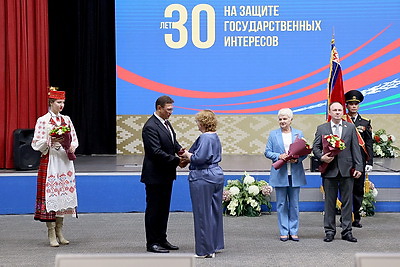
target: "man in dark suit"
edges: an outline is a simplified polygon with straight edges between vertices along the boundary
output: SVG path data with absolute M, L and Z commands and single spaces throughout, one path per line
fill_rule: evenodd
M 339 189 L 342 202 L 342 231 L 341 233 L 342 239 L 351 242 L 357 242 L 357 240 L 352 234 L 352 194 L 354 178 L 359 178 L 363 169 L 361 152 L 360 151 L 355 126 L 352 124 L 342 120 L 344 109 L 342 105 L 338 102 L 332 102 L 329 107 L 329 114 L 331 117 L 331 121 L 318 126 L 313 144 L 313 150 L 314 156 L 322 162 L 328 163 L 326 171 L 321 174 L 323 181 L 323 186 L 325 191 L 324 218 L 325 242 L 329 242 L 333 241 L 336 231 L 336 201 Z M 322 139 L 325 135 L 336 134 L 344 141 L 346 147 L 336 156 L 330 156 L 329 152 L 324 154 Z
M 363 140 L 365 144 L 365 148 L 360 147 L 364 169 L 360 178 L 359 179 L 355 179 L 353 189 L 353 208 L 354 220 L 352 224 L 353 227 L 361 228 L 363 226 L 360 222 L 361 218 L 360 211 L 362 204 L 364 193 L 365 172 L 368 172 L 372 170 L 373 160 L 373 145 L 372 132 L 371 121 L 362 117 L 358 112 L 359 108 L 359 104 L 363 101 L 364 97 L 361 92 L 355 90 L 351 90 L 345 94 L 347 113 L 352 120 L 355 126 Z
M 177 166 L 182 166 L 182 159 L 176 155 L 182 148 L 176 139 L 176 135 L 168 119 L 172 114 L 174 101 L 168 96 L 161 96 L 156 101 L 155 106 L 156 110 L 145 124 L 142 130 L 142 136 L 145 154 L 143 164 L 141 178 L 141 182 L 145 184 L 146 196 L 145 224 L 146 236 L 146 243 L 147 251 L 157 253 L 167 253 L 171 250 L 176 250 L 180 249 L 167 241 L 167 229 L 173 181 L 176 179 L 176 170 Z

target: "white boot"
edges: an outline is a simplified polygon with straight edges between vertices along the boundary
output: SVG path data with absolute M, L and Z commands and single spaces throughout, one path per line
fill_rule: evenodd
M 56 217 L 56 225 L 55 232 L 58 239 L 61 244 L 66 245 L 70 243 L 69 241 L 65 239 L 62 233 L 63 221 L 64 218 L 62 217 Z
M 59 245 L 59 243 L 57 241 L 55 227 L 56 227 L 56 223 L 54 222 L 46 222 L 46 225 L 48 229 L 48 237 L 50 242 L 50 246 L 53 247 L 58 247 Z

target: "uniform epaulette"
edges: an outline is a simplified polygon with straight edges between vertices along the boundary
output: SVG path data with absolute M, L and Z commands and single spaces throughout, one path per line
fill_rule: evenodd
M 362 119 L 369 121 L 372 121 L 370 119 L 363 116 L 359 115 Z

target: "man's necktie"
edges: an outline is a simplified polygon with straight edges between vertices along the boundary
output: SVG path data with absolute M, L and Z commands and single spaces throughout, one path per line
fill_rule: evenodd
M 173 134 L 171 128 L 171 126 L 170 128 L 167 119 L 166 121 L 165 119 L 164 124 L 166 127 L 168 131 L 169 132 L 172 139 L 172 142 L 174 142 Z
M 339 136 L 340 138 L 339 124 L 336 124 L 334 125 L 333 126 L 334 129 L 333 134 Z

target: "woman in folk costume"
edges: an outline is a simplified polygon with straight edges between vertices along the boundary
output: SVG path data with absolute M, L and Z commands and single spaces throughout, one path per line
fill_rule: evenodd
M 78 139 L 73 125 L 71 119 L 67 116 L 59 114 L 64 109 L 65 99 L 65 91 L 56 91 L 54 87 L 51 87 L 49 93 L 49 112 L 37 119 L 32 145 L 33 149 L 42 153 L 38 172 L 37 183 L 37 191 L 34 220 L 39 220 L 46 223 L 48 230 L 48 237 L 50 242 L 50 246 L 57 247 L 61 244 L 69 244 L 69 241 L 64 238 L 62 231 L 64 215 L 71 215 L 76 217 L 77 197 L 75 179 L 75 171 L 73 162 L 75 149 L 78 147 Z

